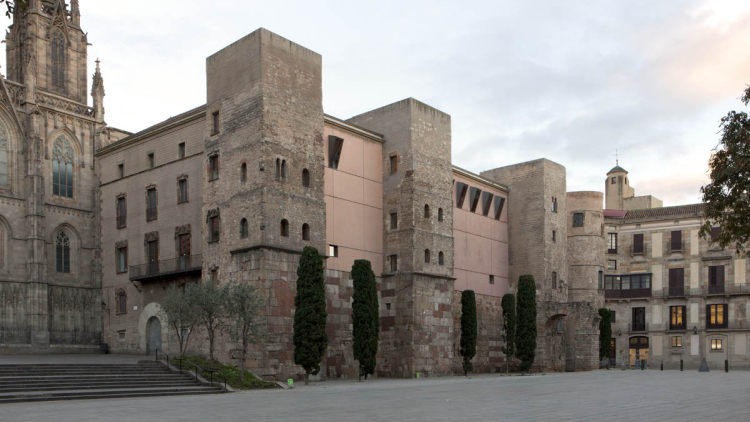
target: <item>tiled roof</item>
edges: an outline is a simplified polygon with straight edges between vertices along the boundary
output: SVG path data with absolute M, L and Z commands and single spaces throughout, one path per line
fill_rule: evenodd
M 658 219 L 666 219 L 680 217 L 697 217 L 702 215 L 705 205 L 701 203 L 699 204 L 694 204 L 678 206 L 657 208 L 637 210 L 628 211 L 625 217 L 625 221 Z
M 622 210 L 618 210 L 604 209 L 603 211 L 604 217 L 609 218 L 624 218 L 628 212 L 629 211 Z

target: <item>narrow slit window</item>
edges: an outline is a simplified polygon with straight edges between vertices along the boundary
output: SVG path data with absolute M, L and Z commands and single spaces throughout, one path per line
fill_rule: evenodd
M 502 214 L 503 209 L 506 198 L 498 196 L 495 197 L 494 206 L 494 216 L 495 220 L 499 220 Z
M 178 158 L 180 159 L 185 158 L 186 154 L 186 146 L 185 142 L 183 142 L 178 144 Z
M 302 227 L 302 240 L 306 241 L 310 241 L 310 227 L 306 222 Z
M 216 135 L 216 134 L 220 133 L 220 116 L 219 111 L 215 111 L 212 115 L 212 135 Z
M 456 186 L 456 207 L 460 209 L 462 209 L 465 198 L 468 191 L 468 185 L 457 181 Z
M 398 169 L 398 155 L 394 155 L 389 157 L 390 171 L 391 174 L 396 173 Z
M 480 188 L 471 187 L 470 190 L 470 211 L 472 212 L 476 212 L 477 207 L 479 203 L 480 196 L 482 192 Z
M 289 237 L 289 224 L 287 220 L 283 219 L 280 223 L 280 235 L 283 237 Z

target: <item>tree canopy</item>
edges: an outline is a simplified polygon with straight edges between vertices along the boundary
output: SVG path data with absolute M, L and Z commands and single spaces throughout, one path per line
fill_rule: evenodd
M 324 271 L 322 257 L 316 248 L 307 245 L 303 250 L 297 271 L 297 290 L 295 298 L 295 310 L 293 330 L 294 360 L 296 364 L 302 366 L 305 371 L 305 383 L 309 383 L 309 374 L 316 375 L 320 370 L 320 363 L 324 356 L 328 343 L 326 328 L 327 314 Z
M 743 245 L 750 240 L 750 189 L 750 118 L 746 112 L 730 111 L 726 116 L 722 117 L 720 125 L 721 138 L 709 161 L 710 178 L 711 182 L 701 188 L 703 201 L 706 205 L 704 213 L 706 220 L 700 231 L 700 235 L 723 247 L 734 244 L 738 254 L 748 254 Z M 742 103 L 746 106 L 750 103 L 750 86 L 747 86 L 741 98 Z M 715 225 L 721 228 L 718 234 L 712 239 L 712 229 Z

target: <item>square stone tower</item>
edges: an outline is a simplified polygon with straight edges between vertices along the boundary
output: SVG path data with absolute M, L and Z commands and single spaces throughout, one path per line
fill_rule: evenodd
M 206 224 L 204 231 L 204 276 L 218 269 L 221 281 L 227 278 L 220 273 L 228 270 L 232 254 L 261 249 L 298 253 L 309 244 L 325 254 L 325 209 L 323 183 L 323 122 L 321 66 L 321 55 L 261 28 L 209 57 L 207 61 L 207 125 L 205 139 L 205 162 L 203 212 Z
M 381 322 L 382 336 L 385 346 L 378 365 L 380 370 L 393 376 L 411 377 L 416 372 L 431 374 L 450 374 L 453 355 L 452 344 L 453 319 L 451 309 L 454 286 L 453 269 L 453 236 L 451 142 L 451 120 L 450 116 L 412 98 L 404 100 L 351 118 L 349 122 L 384 135 L 383 160 L 383 184 L 384 268 L 381 292 L 383 297 L 395 296 L 396 317 Z

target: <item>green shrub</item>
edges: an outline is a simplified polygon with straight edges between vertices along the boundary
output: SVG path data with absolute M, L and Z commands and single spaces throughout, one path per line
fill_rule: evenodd
M 503 321 L 504 341 L 503 352 L 506 357 L 506 373 L 509 372 L 509 364 L 515 354 L 516 330 L 516 307 L 515 296 L 510 293 L 506 293 L 503 297 L 501 303 L 503 314 Z
M 608 359 L 610 354 L 612 333 L 611 324 L 611 314 L 609 310 L 605 308 L 600 308 L 598 312 L 601 317 L 600 326 L 599 325 L 600 331 L 599 360 Z

